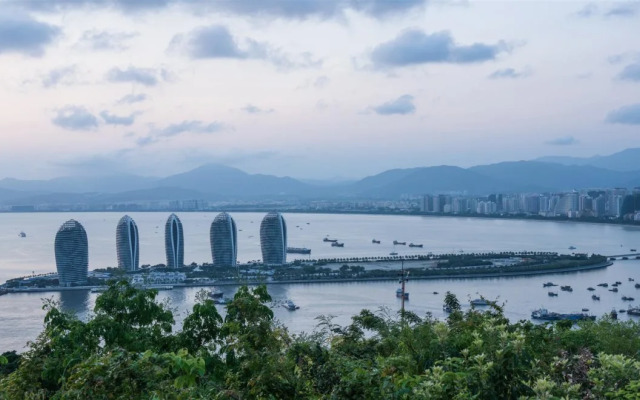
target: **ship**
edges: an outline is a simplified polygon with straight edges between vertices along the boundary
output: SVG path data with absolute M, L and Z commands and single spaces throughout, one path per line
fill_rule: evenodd
M 398 288 L 396 291 L 396 297 L 401 298 L 403 297 L 403 292 L 401 288 Z M 409 292 L 404 292 L 404 296 L 405 300 L 408 300 L 409 298 Z
M 627 314 L 630 315 L 636 316 L 640 316 L 640 307 L 633 307 L 635 308 L 630 308 L 627 310 Z
M 552 282 L 545 282 L 547 283 L 543 283 L 543 287 L 548 287 L 557 286 L 557 284 L 555 284 Z
M 380 240 L 372 239 L 372 244 L 379 244 L 381 243 Z
M 398 253 L 396 252 L 392 252 L 390 253 L 389 254 L 389 255 L 394 256 L 398 255 Z
M 418 244 L 410 243 L 409 246 L 410 247 L 422 248 L 423 246 L 423 244 Z
M 306 248 L 288 247 L 287 247 L 286 251 L 287 253 L 296 254 L 311 254 L 311 249 Z
M 344 247 L 344 243 L 339 242 L 335 241 L 337 242 L 332 242 L 331 246 L 334 247 Z
M 325 237 L 323 240 L 323 242 L 329 242 L 333 243 L 339 241 L 336 239 L 330 239 Z
M 637 283 L 634 285 L 636 289 L 639 289 L 640 287 L 640 283 Z
M 224 294 L 221 290 L 217 288 L 213 288 L 208 294 L 209 297 L 214 299 L 218 299 L 222 298 Z
M 552 321 L 567 320 L 571 321 L 588 320 L 595 320 L 596 317 L 583 313 L 564 313 L 550 312 L 546 309 L 542 308 L 532 312 L 531 317 L 533 319 L 548 321 Z
M 228 298 L 221 297 L 219 298 L 215 298 L 213 299 L 213 303 L 219 305 L 225 305 L 231 302 L 232 301 Z
M 609 291 L 614 292 L 618 293 L 616 292 L 618 292 L 618 288 L 616 287 L 612 288 L 614 289 L 609 289 Z
M 587 290 L 590 291 L 595 291 L 596 289 L 592 287 L 588 287 Z
M 634 301 L 634 298 L 633 297 L 623 296 L 621 299 L 624 301 Z
M 600 299 L 600 297 L 596 295 L 592 295 L 592 300 L 599 301 Z
M 470 304 L 474 306 L 486 306 L 490 304 L 484 299 L 475 299 L 470 301 Z
M 300 307 L 295 304 L 292 300 L 286 300 L 284 304 L 283 303 L 283 307 L 290 311 L 293 311 L 299 309 Z
M 18 237 L 25 238 L 27 236 L 25 232 L 23 231 L 21 231 L 18 235 L 20 236 Z
M 558 294 L 554 292 L 548 292 L 548 296 L 553 297 L 559 296 L 558 295 Z
M 569 250 L 573 250 L 577 248 L 574 246 L 569 246 L 568 248 Z
M 608 287 L 608 283 L 601 283 L 596 286 L 607 287 Z
M 562 286 L 559 288 L 563 291 L 567 291 L 572 292 L 573 290 L 571 286 L 567 285 L 566 286 Z
M 396 240 L 394 240 L 393 243 L 395 245 L 406 245 L 406 242 L 400 242 Z

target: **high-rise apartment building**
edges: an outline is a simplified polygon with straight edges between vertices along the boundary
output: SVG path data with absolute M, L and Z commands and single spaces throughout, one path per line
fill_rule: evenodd
M 171 214 L 168 219 L 165 225 L 165 247 L 167 263 L 167 267 L 172 268 L 181 268 L 184 264 L 184 237 L 182 224 L 179 218 L 175 214 Z
M 216 216 L 211 225 L 210 230 L 210 238 L 212 259 L 214 267 L 231 266 L 236 266 L 237 256 L 237 231 L 235 222 L 231 216 L 224 211 Z
M 72 219 L 63 224 L 59 229 L 55 237 L 55 245 L 54 243 L 56 264 L 60 286 L 68 286 L 81 285 L 87 283 L 88 267 L 88 241 L 86 232 L 81 224 Z
M 116 248 L 118 263 L 118 267 L 127 271 L 134 271 L 138 269 L 139 265 L 139 244 L 138 229 L 134 220 L 130 216 L 126 215 L 119 220 L 116 230 Z
M 287 231 L 285 220 L 280 213 L 272 212 L 266 215 L 261 222 L 260 231 L 261 248 L 262 252 L 263 263 L 267 265 L 282 265 L 286 263 Z

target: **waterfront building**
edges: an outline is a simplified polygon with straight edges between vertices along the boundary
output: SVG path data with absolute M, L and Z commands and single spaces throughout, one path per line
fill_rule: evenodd
M 217 214 L 210 227 L 210 239 L 212 259 L 214 267 L 231 266 L 236 266 L 237 254 L 237 231 L 235 222 L 231 216 L 225 212 Z
M 267 265 L 282 265 L 286 263 L 287 231 L 285 220 L 280 213 L 272 212 L 266 215 L 261 222 L 260 231 L 260 238 L 263 263 Z
M 139 263 L 139 239 L 137 226 L 134 220 L 130 216 L 126 215 L 119 220 L 116 230 L 116 248 L 118 264 L 118 267 L 127 271 L 134 271 L 138 269 Z
M 168 219 L 165 226 L 165 246 L 167 263 L 167 267 L 172 268 L 181 268 L 184 264 L 184 240 L 183 227 L 181 222 L 177 215 L 171 214 Z
M 58 276 L 60 286 L 66 286 L 81 285 L 87 283 L 88 267 L 88 241 L 86 231 L 80 223 L 72 219 L 63 224 L 59 229 L 55 237 L 55 257 Z

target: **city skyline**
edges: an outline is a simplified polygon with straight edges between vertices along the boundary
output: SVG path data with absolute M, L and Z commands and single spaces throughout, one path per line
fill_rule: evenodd
M 81 173 L 112 172 L 164 176 L 210 162 L 232 165 L 246 171 L 318 179 L 363 177 L 385 169 L 444 164 L 466 166 L 550 155 L 588 156 L 611 153 L 635 145 L 640 117 L 640 38 L 635 34 L 640 16 L 638 2 L 438 2 L 411 0 L 401 2 L 309 0 L 299 7 L 280 0 L 222 2 L 180 1 L 77 1 L 21 2 L 3 0 L 0 15 L 0 103 L 9 105 L 0 110 L 0 131 L 4 140 L 0 155 L 0 175 L 22 178 L 45 178 Z

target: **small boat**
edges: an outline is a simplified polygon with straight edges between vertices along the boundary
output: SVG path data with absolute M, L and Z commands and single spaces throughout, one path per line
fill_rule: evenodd
M 231 302 L 232 301 L 228 298 L 220 297 L 222 298 L 214 298 L 213 300 L 214 304 L 223 305 L 225 305 Z
M 543 287 L 548 287 L 557 286 L 557 284 L 555 284 L 552 282 L 545 282 L 547 283 L 543 283 Z
M 562 286 L 560 287 L 562 291 L 567 291 L 572 292 L 573 290 L 571 286 L 567 285 L 566 286 Z
M 636 289 L 640 288 L 640 283 L 637 283 L 634 285 Z
M 588 287 L 587 290 L 590 291 L 595 291 L 596 289 L 592 287 Z
M 617 316 L 618 314 L 616 310 L 614 309 L 610 312 L 610 316 L 613 320 L 617 320 Z
M 294 254 L 311 254 L 311 249 L 306 248 L 288 247 L 287 246 L 286 251 L 287 253 Z
M 418 244 L 410 243 L 409 246 L 410 247 L 422 248 L 423 246 L 423 244 Z
M 91 288 L 90 292 L 93 293 L 102 293 L 109 289 L 107 288 L 109 287 L 103 286 L 99 287 L 97 287 Z
M 590 311 L 589 310 L 588 308 L 582 308 L 581 311 L 586 312 Z
M 344 247 L 344 243 L 342 243 L 335 241 L 337 242 L 332 242 L 331 246 L 334 247 Z
M 600 297 L 596 295 L 592 295 L 592 300 L 594 300 L 599 301 L 600 299 Z
M 630 259 L 626 256 L 624 256 L 620 259 L 624 260 L 628 260 Z
M 406 242 L 400 242 L 396 240 L 394 240 L 393 243 L 395 245 L 406 245 Z
M 398 288 L 396 291 L 396 297 L 401 298 L 403 297 L 403 292 L 401 288 Z M 409 293 L 405 291 L 404 293 L 404 297 L 406 301 L 409 297 Z
M 436 291 L 434 291 L 433 294 L 435 295 L 440 294 Z
M 18 234 L 20 236 L 18 237 L 25 238 L 27 236 L 25 232 L 23 231 Z
M 630 278 L 629 276 L 628 281 L 633 282 L 634 280 L 634 278 Z
M 379 244 L 381 243 L 380 240 L 372 239 L 372 244 Z
M 452 311 L 453 310 L 449 307 L 445 305 L 443 305 L 443 311 L 447 313 L 451 313 Z
M 572 321 L 584 320 L 586 319 L 595 320 L 595 316 L 590 315 L 582 313 L 564 313 L 550 312 L 546 309 L 541 308 L 532 312 L 531 317 L 534 319 L 549 321 L 567 320 Z
M 398 255 L 398 253 L 396 252 L 392 252 L 390 253 L 389 254 L 389 255 L 394 256 Z
M 627 311 L 628 314 L 631 315 L 636 316 L 640 316 L 640 307 L 636 307 L 632 308 L 629 308 Z
M 548 296 L 553 297 L 559 296 L 558 295 L 558 294 L 554 292 L 548 292 Z
M 326 237 L 323 240 L 323 242 L 329 242 L 334 243 L 339 241 L 336 239 L 330 239 Z
M 626 313 L 627 311 L 623 309 L 618 310 L 619 313 Z
M 614 261 L 617 259 L 614 257 L 610 257 L 609 259 L 610 261 Z
M 613 287 L 615 288 L 609 289 L 609 291 L 617 293 L 618 292 L 618 288 L 617 287 Z
M 470 304 L 474 306 L 487 306 L 490 304 L 484 299 L 475 299 L 470 301 Z
M 614 283 L 610 286 L 615 287 L 619 286 L 618 285 L 617 283 Z
M 208 295 L 210 298 L 217 299 L 222 298 L 224 294 L 221 290 L 217 288 L 213 288 L 208 294 Z
M 618 285 L 619 285 L 623 282 L 618 281 L 614 282 Z
M 607 287 L 608 287 L 608 283 L 601 283 L 596 286 Z
M 574 250 L 577 248 L 574 246 L 569 246 L 568 249 L 570 250 Z
M 638 250 L 631 248 L 633 249 L 630 249 L 631 252 L 635 252 Z
M 283 307 L 290 311 L 293 311 L 299 309 L 300 307 L 295 304 L 292 300 L 286 300 L 284 304 L 283 303 Z
M 624 301 L 634 301 L 634 298 L 633 297 L 623 296 L 621 299 Z

